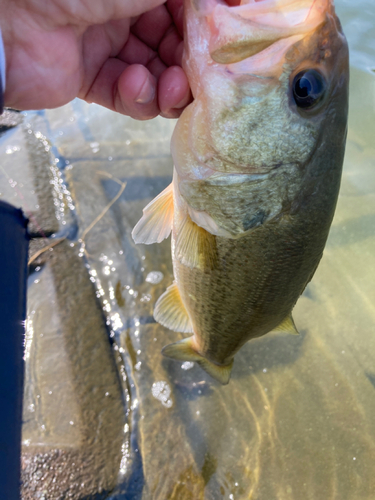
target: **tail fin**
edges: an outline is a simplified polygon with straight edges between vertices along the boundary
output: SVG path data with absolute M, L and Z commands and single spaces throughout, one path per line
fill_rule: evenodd
M 170 358 L 183 361 L 190 361 L 197 362 L 203 370 L 207 372 L 212 377 L 224 385 L 228 384 L 230 377 L 233 364 L 233 359 L 229 365 L 218 365 L 208 360 L 192 348 L 192 341 L 193 337 L 189 337 L 175 343 L 167 345 L 162 350 L 163 355 Z

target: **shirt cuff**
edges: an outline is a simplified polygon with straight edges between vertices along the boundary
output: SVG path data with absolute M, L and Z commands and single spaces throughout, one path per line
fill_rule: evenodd
M 6 82 L 5 77 L 6 65 L 5 56 L 5 52 L 2 38 L 1 29 L 0 30 L 0 114 L 2 114 L 3 110 L 3 103 L 4 105 L 3 95 L 5 91 L 5 86 Z

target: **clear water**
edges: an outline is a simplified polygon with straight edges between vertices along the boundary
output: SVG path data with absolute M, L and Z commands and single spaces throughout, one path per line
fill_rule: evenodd
M 156 299 L 172 281 L 169 241 L 148 247 L 134 245 L 129 235 L 145 204 L 170 182 L 172 164 L 169 152 L 169 139 L 175 123 L 161 119 L 142 124 L 78 100 L 58 110 L 26 114 L 23 124 L 0 137 L 0 197 L 23 206 L 40 236 L 33 244 L 26 337 L 26 379 L 24 412 L 23 499 L 87 498 L 182 500 L 218 499 L 247 500 L 373 500 L 375 496 L 375 367 L 375 285 L 375 120 L 375 7 L 372 0 L 337 0 L 336 4 L 351 48 L 351 94 L 348 142 L 340 198 L 324 257 L 314 278 L 297 305 L 294 314 L 301 336 L 269 335 L 248 344 L 237 354 L 230 384 L 222 388 L 196 366 L 164 359 L 159 352 L 164 345 L 181 337 L 153 322 L 152 311 Z M 55 245 L 39 254 L 41 247 Z

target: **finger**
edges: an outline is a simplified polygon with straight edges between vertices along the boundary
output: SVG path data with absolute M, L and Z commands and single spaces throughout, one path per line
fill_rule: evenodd
M 139 120 L 144 120 L 154 118 L 159 114 L 159 110 L 157 101 L 156 82 L 156 78 L 142 65 L 135 64 L 127 67 L 118 79 L 117 88 L 115 92 L 114 103 L 115 110 Z
M 165 70 L 160 77 L 158 84 L 158 102 L 161 115 L 167 118 L 177 118 L 186 106 L 192 99 L 190 90 L 187 78 L 183 70 L 178 66 L 174 66 Z
M 84 33 L 82 37 L 82 61 L 83 79 L 80 93 L 86 95 L 90 92 L 94 82 L 102 67 L 104 61 L 106 61 L 115 55 L 111 45 L 111 41 L 108 36 L 108 28 L 103 25 L 97 25 L 95 26 L 90 26 Z M 112 63 L 110 67 L 111 73 L 116 70 Z M 125 32 L 125 36 L 127 36 L 129 29 Z M 122 70 L 126 69 L 122 66 L 121 66 Z M 124 39 L 122 43 L 126 43 Z
M 120 13 L 120 17 L 133 17 L 138 15 L 142 15 L 143 13 L 147 12 L 164 3 L 164 0 L 133 0 L 129 1 L 119 0 L 113 0 L 119 9 Z M 108 12 L 108 6 L 107 2 L 103 3 L 106 12 Z M 92 2 L 88 3 L 91 4 Z
M 129 64 L 141 64 L 145 66 L 151 62 L 157 56 L 156 52 L 152 50 L 149 46 L 144 43 L 131 33 L 130 34 L 128 40 L 122 50 L 118 53 L 117 57 L 121 60 Z
M 156 80 L 144 66 L 140 65 L 130 65 L 115 58 L 109 58 L 101 69 L 87 94 L 78 96 L 89 102 L 94 102 L 107 108 L 132 117 L 136 119 L 143 120 L 153 118 L 159 114 L 159 109 L 157 104 L 156 85 Z
M 166 6 L 172 17 L 180 36 L 182 37 L 183 35 L 183 26 L 184 22 L 183 13 L 183 0 L 167 0 Z
M 134 25 L 132 26 L 131 31 L 135 36 L 141 40 L 147 45 L 155 50 L 156 50 L 167 29 L 172 23 L 172 18 L 165 6 L 162 5 L 142 15 Z
M 171 26 L 161 41 L 159 45 L 158 54 L 162 61 L 168 66 L 181 65 L 182 56 L 183 48 L 183 42 L 175 27 Z
M 142 14 L 149 11 L 154 8 L 163 4 L 165 0 L 130 0 L 126 1 L 122 0 L 112 0 L 104 2 L 88 2 L 88 6 L 92 11 L 92 4 L 97 3 L 101 5 L 108 20 L 115 18 L 134 17 Z M 65 5 L 66 1 L 67 0 L 63 0 Z M 73 6 L 74 4 L 77 2 L 73 2 Z M 110 4 L 113 2 L 113 6 Z
M 104 106 L 112 110 L 115 110 L 114 101 L 114 90 L 120 76 L 129 65 L 115 58 L 109 58 L 97 73 L 95 77 L 91 80 L 91 84 L 88 88 L 83 87 L 77 96 L 91 103 L 96 103 Z
M 158 58 L 157 58 L 153 60 L 147 65 L 147 68 L 154 77 L 158 80 L 159 78 L 162 74 L 167 68 L 167 66 Z
M 164 4 L 165 0 L 93 0 L 89 1 L 77 0 L 53 0 L 52 2 L 38 1 L 14 1 L 6 0 L 0 2 L 2 10 L 2 19 L 5 19 L 4 15 L 5 7 L 7 4 L 17 20 L 17 27 L 27 26 L 26 32 L 28 33 L 30 28 L 36 20 L 35 26 L 39 26 L 42 31 L 46 30 L 49 31 L 59 27 L 74 26 L 77 35 L 81 34 L 86 30 L 88 26 L 101 25 L 115 21 L 133 20 L 152 10 Z

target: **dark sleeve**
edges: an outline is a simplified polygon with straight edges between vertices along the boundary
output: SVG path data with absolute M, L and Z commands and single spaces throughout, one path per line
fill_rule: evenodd
M 0 201 L 0 347 L 0 498 L 8 500 L 19 500 L 21 439 L 23 384 L 23 350 L 26 308 L 26 289 L 28 244 L 27 221 L 20 210 Z

